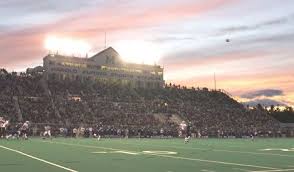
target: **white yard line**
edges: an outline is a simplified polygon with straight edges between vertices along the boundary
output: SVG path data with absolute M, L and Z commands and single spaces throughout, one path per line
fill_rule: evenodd
M 40 161 L 53 166 L 63 169 L 67 171 L 74 172 L 79 172 L 77 171 L 63 166 L 47 161 L 43 159 L 38 158 L 34 156 L 30 155 L 20 151 L 13 149 L 0 145 L 0 149 L 1 148 L 17 153 L 30 158 L 33 159 Z
M 221 164 L 233 166 L 249 167 L 265 169 L 273 170 L 277 170 L 278 168 L 269 167 L 263 166 L 254 165 L 246 164 L 235 163 L 229 162 L 218 161 L 210 160 L 203 159 L 191 158 L 176 156 L 163 155 L 159 154 L 153 154 L 151 153 L 147 155 L 149 155 L 161 157 L 176 159 L 186 160 L 202 162 L 210 163 Z M 73 144 L 61 142 L 45 141 L 42 142 L 48 143 L 61 144 L 66 145 L 79 147 L 94 148 L 104 149 L 108 150 L 123 151 L 128 151 L 129 153 L 129 150 L 125 150 L 110 148 L 106 147 L 94 146 L 78 144 Z

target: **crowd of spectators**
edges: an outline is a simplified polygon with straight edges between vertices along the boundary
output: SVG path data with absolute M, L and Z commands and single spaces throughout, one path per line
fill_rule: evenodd
M 276 120 L 262 111 L 255 109 L 248 109 L 221 91 L 195 88 L 188 88 L 177 85 L 169 84 L 162 88 L 153 89 L 143 88 L 132 88 L 128 86 L 113 82 L 106 82 L 58 80 L 44 80 L 41 74 L 36 75 L 9 73 L 2 69 L 0 72 L 0 114 L 14 122 L 19 122 L 19 120 L 28 120 L 35 124 L 35 130 L 42 130 L 41 124 L 49 124 L 57 130 L 66 128 L 69 134 L 75 129 L 83 127 L 88 128 L 100 128 L 109 135 L 128 131 L 131 136 L 140 133 L 146 136 L 159 135 L 160 130 L 164 130 L 166 135 L 174 136 L 178 136 L 178 125 L 183 120 L 192 122 L 192 132 L 203 136 L 207 135 L 212 136 L 235 136 L 240 137 L 255 132 L 262 134 L 280 133 L 282 132 Z M 177 119 L 173 118 L 175 115 Z

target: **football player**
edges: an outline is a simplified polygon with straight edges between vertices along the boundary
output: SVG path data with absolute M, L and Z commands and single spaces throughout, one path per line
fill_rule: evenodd
M 191 122 L 189 122 L 186 127 L 186 131 L 185 140 L 185 144 L 186 144 L 190 141 L 191 135 Z
M 26 140 L 28 139 L 27 133 L 29 128 L 29 121 L 26 121 L 20 128 L 20 137 L 21 137 Z
M 5 121 L 3 117 L 0 117 L 0 138 L 4 138 L 5 133 L 4 135 L 5 131 L 4 132 L 5 128 L 4 125 L 6 121 Z
M 43 139 L 47 139 L 45 138 L 47 137 L 51 139 L 52 139 L 51 134 L 51 127 L 48 125 L 44 126 L 44 128 Z

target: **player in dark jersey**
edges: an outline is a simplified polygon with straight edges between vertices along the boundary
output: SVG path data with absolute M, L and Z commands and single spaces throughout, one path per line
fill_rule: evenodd
M 185 140 L 185 144 L 188 143 L 191 137 L 191 122 L 189 122 L 186 127 L 186 131 Z
M 104 132 L 102 123 L 98 123 L 100 124 L 97 124 L 95 129 L 94 130 L 94 134 L 93 135 L 95 139 L 96 137 L 99 142 L 103 133 Z
M 251 140 L 254 141 L 256 136 L 258 135 L 257 131 L 253 132 L 250 134 L 250 136 Z
M 139 128 L 138 131 L 138 135 L 139 141 L 141 139 L 142 133 L 143 132 L 141 128 Z
M 15 139 L 15 138 L 19 139 L 20 131 L 19 131 L 21 126 L 23 125 L 21 124 L 16 124 L 15 126 L 9 125 L 8 124 L 7 133 L 6 139 L 11 139 L 9 138 Z

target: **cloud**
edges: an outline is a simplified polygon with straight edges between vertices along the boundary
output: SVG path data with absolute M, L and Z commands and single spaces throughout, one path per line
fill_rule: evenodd
M 116 33 L 120 35 L 120 40 L 124 31 L 126 31 L 151 27 L 161 25 L 168 22 L 173 22 L 181 20 L 185 17 L 189 17 L 201 14 L 216 9 L 221 6 L 232 3 L 234 1 L 218 0 L 212 0 L 207 2 L 192 1 L 187 3 L 173 2 L 160 6 L 153 5 L 148 7 L 144 6 L 137 6 L 141 10 L 136 10 L 128 4 L 126 6 L 124 2 L 117 4 L 112 1 L 113 6 L 107 4 L 91 7 L 91 9 L 85 8 L 72 12 L 71 10 L 71 15 L 65 15 L 61 13 L 62 18 L 55 21 L 40 25 L 27 26 L 18 30 L 7 31 L 0 33 L 0 48 L 1 54 L 0 61 L 1 67 L 12 69 L 14 65 L 22 65 L 27 66 L 30 61 L 42 60 L 42 56 L 44 55 L 43 40 L 47 34 L 59 35 L 67 37 L 72 37 L 85 40 L 96 45 L 103 37 L 105 30 L 113 35 Z M 33 9 L 37 8 L 47 10 L 45 5 L 50 5 L 50 9 L 60 3 L 52 4 L 47 1 L 40 4 L 39 3 L 35 5 L 26 4 L 25 8 L 32 9 L 34 16 L 39 14 Z M 62 7 L 58 7 L 56 14 L 63 9 Z M 60 6 L 66 6 L 68 3 L 61 3 Z M 18 1 L 14 0 L 11 2 L 18 4 Z M 4 3 L 1 5 L 9 5 L 9 3 Z M 75 8 L 76 4 L 71 8 Z M 22 0 L 21 3 L 26 3 Z
M 262 89 L 264 90 L 260 90 L 244 93 L 246 94 L 241 95 L 241 98 L 253 99 L 261 96 L 270 97 L 279 96 L 283 95 L 283 91 L 282 90 L 274 89 Z
M 56 0 L 44 0 L 40 1 L 32 0 L 8 0 L 10 1 L 6 1 L 0 2 L 1 8 L 5 10 L 6 9 L 11 11 L 9 12 L 13 12 L 17 15 L 18 14 L 25 14 L 39 12 L 55 12 L 62 13 L 81 9 L 82 8 L 100 5 L 102 1 L 93 0 L 89 1 L 71 0 L 71 2 Z
M 245 105 L 247 105 L 253 107 L 257 105 L 257 104 L 261 104 L 263 106 L 272 106 L 270 105 L 279 106 L 277 105 L 282 106 L 287 106 L 287 104 L 286 104 L 281 101 L 279 101 L 271 99 L 254 99 L 256 100 L 252 100 L 245 102 L 242 103 Z
M 258 37 L 250 37 L 241 41 L 240 42 L 240 43 L 245 44 L 263 44 L 263 46 L 267 46 L 271 44 L 271 45 L 276 44 L 280 44 L 280 45 L 284 43 L 286 45 L 288 45 L 294 41 L 294 33 L 292 30 L 288 33 L 284 32 L 276 33 L 271 35 L 265 34 L 267 35 L 262 35 Z
M 0 33 L 3 32 L 9 31 L 11 29 L 9 27 L 3 24 L 0 24 Z
M 212 51 L 214 48 L 210 48 L 195 50 L 189 50 L 178 52 L 171 52 L 171 53 L 164 56 L 160 61 L 166 65 L 170 68 L 172 68 L 172 70 L 181 69 L 193 66 L 194 67 L 207 66 L 215 64 L 224 64 L 227 62 L 238 61 L 246 59 L 246 60 L 257 59 L 266 57 L 271 54 L 269 52 L 261 51 L 243 51 L 239 49 L 240 50 L 230 50 L 232 51 L 222 49 L 220 50 L 216 50 Z
M 154 39 L 150 40 L 151 42 L 160 43 L 166 43 L 166 42 L 170 43 L 172 41 L 191 41 L 196 39 L 192 37 L 181 37 L 171 36 L 167 36 L 165 37 L 158 37 Z
M 221 29 L 221 33 L 232 33 L 236 32 L 247 31 L 254 30 L 269 26 L 274 26 L 284 24 L 290 22 L 294 20 L 294 14 L 289 14 L 291 15 L 281 17 L 279 18 L 274 19 L 262 22 L 252 25 L 245 25 L 233 26 Z

